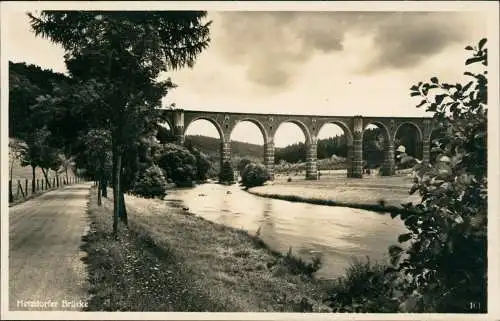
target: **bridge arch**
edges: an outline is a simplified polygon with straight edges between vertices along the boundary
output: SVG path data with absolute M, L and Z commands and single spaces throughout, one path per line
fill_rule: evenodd
M 271 133 L 270 137 L 273 141 L 275 140 L 275 136 L 278 129 L 281 125 L 287 123 L 291 123 L 296 125 L 300 128 L 304 135 L 306 145 L 311 144 L 309 143 L 315 142 L 308 127 L 302 122 L 299 120 L 291 118 L 284 118 L 286 119 L 281 119 L 275 124 L 275 128 L 274 126 L 270 127 Z
M 362 154 L 363 163 L 365 163 L 369 167 L 371 166 L 368 162 L 368 156 L 370 152 L 366 144 L 365 135 L 369 126 L 374 125 L 379 128 L 383 137 L 382 153 L 378 154 L 376 153 L 372 155 L 375 159 L 374 165 L 380 168 L 381 175 L 385 176 L 389 176 L 394 174 L 394 149 L 392 136 L 390 131 L 387 125 L 383 121 L 379 121 L 374 119 L 367 119 L 363 124 L 363 128 L 362 135 L 361 139 L 363 143 Z
M 398 135 L 403 128 L 412 128 L 417 136 L 413 137 L 412 141 L 407 144 L 403 144 L 406 149 L 406 153 L 410 155 L 419 159 L 423 159 L 423 133 L 421 128 L 415 122 L 411 121 L 403 121 L 396 126 L 394 130 L 392 139 L 395 144 L 394 147 L 396 148 L 400 147 L 396 143 L 398 139 Z M 408 144 L 414 148 L 409 148 Z
M 418 142 L 419 141 L 422 141 L 424 138 L 423 132 L 419 125 L 412 121 L 403 121 L 397 125 L 393 133 L 392 138 L 394 140 L 396 139 L 398 132 L 403 126 L 408 125 L 416 129 Z
M 246 117 L 246 118 L 239 119 L 236 121 L 234 123 L 230 130 L 228 140 L 230 141 L 234 131 L 237 125 L 243 122 L 248 122 L 252 123 L 257 126 L 261 133 L 263 138 L 263 142 L 265 146 L 269 140 L 269 136 L 263 124 L 258 120 L 250 117 Z
M 319 125 L 317 129 L 317 133 L 316 138 L 319 134 L 323 128 L 327 125 L 331 124 L 336 125 L 342 129 L 346 138 L 348 145 L 351 145 L 353 140 L 353 136 L 351 131 L 348 125 L 342 121 L 338 120 L 327 120 Z
M 217 120 L 211 117 L 203 115 L 204 116 L 200 116 L 194 117 L 184 124 L 184 131 L 183 135 L 185 136 L 189 128 L 189 126 L 198 120 L 205 120 L 213 124 L 218 132 L 222 143 L 226 141 L 226 136 L 225 138 L 224 132 L 221 125 L 217 122 Z

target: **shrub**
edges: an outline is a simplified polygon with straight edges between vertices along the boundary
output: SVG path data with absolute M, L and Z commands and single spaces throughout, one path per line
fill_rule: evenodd
M 230 161 L 225 161 L 222 165 L 221 171 L 219 177 L 220 182 L 223 183 L 234 183 L 234 171 Z
M 442 312 L 447 313 L 486 312 L 487 276 L 487 259 L 486 255 L 487 241 L 487 185 L 486 162 L 487 110 L 487 70 L 478 73 L 464 72 L 472 80 L 463 85 L 442 83 L 435 77 L 431 78 L 430 83 L 420 83 L 411 88 L 411 95 L 423 98 L 418 107 L 427 105 L 427 110 L 435 113 L 434 118 L 442 130 L 439 138 L 433 142 L 432 150 L 440 155 L 436 164 L 425 164 L 416 168 L 415 181 L 410 193 L 418 192 L 423 197 L 419 205 L 405 204 L 405 208 L 413 210 L 413 214 L 400 214 L 409 232 L 398 236 L 399 243 L 411 242 L 405 249 L 395 246 L 389 248 L 393 263 L 397 265 L 397 270 L 409 280 L 402 286 L 404 302 L 415 302 L 407 305 L 407 312 Z M 473 51 L 473 56 L 466 61 L 466 65 L 478 62 L 487 67 L 487 50 L 484 46 L 487 39 L 482 39 L 476 48 L 467 45 L 466 50 Z
M 208 156 L 202 152 L 192 145 L 192 143 L 189 139 L 186 147 L 191 154 L 195 156 L 196 162 L 196 170 L 195 168 L 196 176 L 196 181 L 206 181 L 210 174 L 213 169 L 213 165 Z
M 292 248 L 290 247 L 288 252 L 283 258 L 283 263 L 288 269 L 290 273 L 298 275 L 301 274 L 310 277 L 321 268 L 322 264 L 322 259 L 319 255 L 312 258 L 312 262 L 307 262 L 300 258 L 293 256 L 292 252 Z
M 372 263 L 367 257 L 366 261 L 355 260 L 346 270 L 345 275 L 335 280 L 333 285 L 328 291 L 328 298 L 326 303 L 332 308 L 333 312 L 365 312 L 372 313 L 397 312 L 400 303 L 394 297 L 393 293 L 395 282 L 395 276 L 385 273 L 386 267 L 376 263 Z
M 262 185 L 269 179 L 269 175 L 264 165 L 253 163 L 249 163 L 245 168 L 242 175 L 242 185 L 248 188 Z
M 167 181 L 163 173 L 162 169 L 155 165 L 148 168 L 142 173 L 140 175 L 133 185 L 131 192 L 134 194 L 147 198 L 155 198 L 153 197 L 163 198 L 166 194 Z
M 245 158 L 243 158 L 238 162 L 237 169 L 239 172 L 241 176 L 244 171 L 245 167 L 249 164 L 252 163 L 252 160 Z
M 177 186 L 192 186 L 195 179 L 196 179 L 197 165 L 196 157 L 192 154 L 184 147 L 173 144 L 165 144 L 158 153 L 159 153 L 158 160 L 158 164 L 165 172 L 167 176 L 172 179 Z

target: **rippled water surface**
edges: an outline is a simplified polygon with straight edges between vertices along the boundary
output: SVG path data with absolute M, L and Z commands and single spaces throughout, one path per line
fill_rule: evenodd
M 390 215 L 358 209 L 316 205 L 278 200 L 255 196 L 244 191 L 238 186 L 225 186 L 217 184 L 203 184 L 194 188 L 171 190 L 165 200 L 178 206 L 188 207 L 190 212 L 215 222 L 238 228 L 242 228 L 254 234 L 260 228 L 260 236 L 272 249 L 286 253 L 291 246 L 293 253 L 307 260 L 314 255 L 322 254 L 323 266 L 317 274 L 318 277 L 334 277 L 341 274 L 355 257 L 363 259 L 368 256 L 373 260 L 387 260 L 387 246 L 397 243 L 397 236 L 405 231 L 403 223 L 398 219 L 391 219 Z

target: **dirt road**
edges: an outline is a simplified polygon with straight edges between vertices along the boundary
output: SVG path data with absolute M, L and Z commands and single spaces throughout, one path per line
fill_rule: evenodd
M 80 250 L 82 236 L 86 233 L 89 224 L 86 213 L 88 192 L 91 183 L 77 184 L 44 194 L 36 198 L 10 208 L 9 213 L 9 299 L 10 305 L 9 310 L 37 310 L 42 311 L 65 310 L 77 311 L 82 309 L 86 303 L 86 268 L 81 258 L 86 254 Z

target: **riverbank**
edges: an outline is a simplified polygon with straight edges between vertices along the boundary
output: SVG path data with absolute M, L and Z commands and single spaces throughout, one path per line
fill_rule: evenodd
M 88 254 L 87 260 L 91 292 L 88 311 L 205 311 L 246 312 L 327 312 L 332 311 L 323 304 L 327 294 L 326 288 L 331 288 L 327 281 L 314 279 L 304 273 L 296 273 L 305 269 L 298 262 L 268 249 L 262 242 L 243 231 L 211 222 L 191 214 L 181 208 L 169 207 L 164 201 L 139 198 L 127 195 L 126 200 L 129 219 L 129 230 L 122 226 L 117 241 L 112 236 L 112 200 L 104 199 L 101 208 L 96 205 L 95 188 L 89 199 L 89 213 L 92 223 L 84 248 Z
M 340 175 L 330 177 L 317 180 L 292 179 L 291 183 L 284 178 L 277 179 L 265 185 L 248 189 L 249 193 L 259 196 L 272 198 L 296 202 L 302 202 L 320 205 L 340 206 L 356 208 L 380 212 L 402 212 L 402 204 L 410 202 L 416 203 L 420 200 L 420 196 L 416 194 L 410 196 L 409 191 L 412 184 L 411 176 L 394 176 L 390 177 L 370 176 L 359 179 L 346 178 Z

